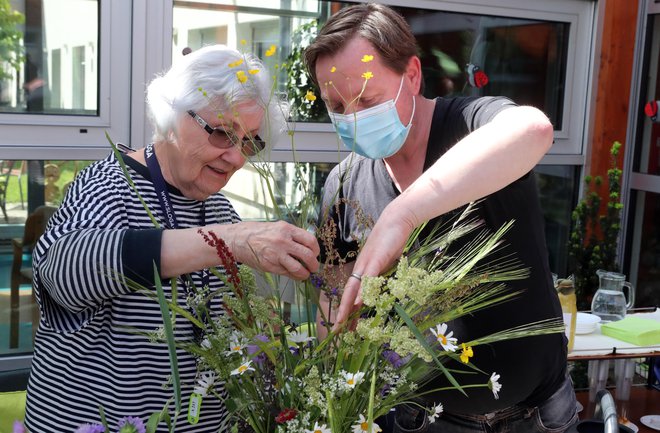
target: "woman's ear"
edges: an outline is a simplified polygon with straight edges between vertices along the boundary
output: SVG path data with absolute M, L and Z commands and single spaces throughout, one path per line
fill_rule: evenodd
M 411 56 L 406 67 L 405 75 L 410 81 L 413 92 L 416 95 L 420 94 L 423 79 L 421 69 L 421 64 L 420 59 L 416 56 Z

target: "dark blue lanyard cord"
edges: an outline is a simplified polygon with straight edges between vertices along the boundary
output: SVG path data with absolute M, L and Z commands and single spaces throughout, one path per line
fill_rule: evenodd
M 172 205 L 171 199 L 167 190 L 167 185 L 164 179 L 160 165 L 153 149 L 153 143 L 149 143 L 145 149 L 145 159 L 157 194 L 161 209 L 167 220 L 167 228 L 174 229 L 180 228 Z M 202 287 L 208 286 L 209 282 L 209 272 L 206 270 L 202 270 Z M 202 202 L 202 225 L 205 225 L 205 204 Z M 192 283 L 189 273 L 186 277 L 191 285 Z

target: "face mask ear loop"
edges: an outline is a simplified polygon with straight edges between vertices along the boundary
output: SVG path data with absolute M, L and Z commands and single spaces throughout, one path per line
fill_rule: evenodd
M 410 119 L 408 126 L 409 127 L 411 126 L 413 118 L 415 113 L 416 105 L 416 100 L 414 94 L 413 97 L 413 108 Z
M 408 128 L 411 125 L 414 115 L 416 107 L 416 100 L 413 94 L 413 108 L 410 120 L 408 124 Z M 400 86 L 397 93 L 396 97 L 394 101 L 395 105 L 398 100 L 398 98 L 402 89 L 402 87 L 403 81 L 405 76 L 402 76 L 400 83 Z
M 403 75 L 400 82 L 400 86 L 399 88 L 396 96 L 394 101 L 395 105 L 398 100 L 398 98 L 402 89 L 402 86 L 404 77 Z

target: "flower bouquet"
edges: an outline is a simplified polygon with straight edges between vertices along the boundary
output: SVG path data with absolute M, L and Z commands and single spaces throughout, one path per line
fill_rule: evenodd
M 501 340 L 562 330 L 560 324 L 549 322 L 533 324 L 471 341 L 463 341 L 445 323 L 461 316 L 506 300 L 515 295 L 506 291 L 504 281 L 523 277 L 527 273 L 513 265 L 501 267 L 494 273 L 483 261 L 500 243 L 510 224 L 493 234 L 482 233 L 474 244 L 452 256 L 443 254 L 454 239 L 479 228 L 479 223 L 469 219 L 470 207 L 449 230 L 439 231 L 432 242 L 417 248 L 409 247 L 389 275 L 362 278 L 363 307 L 355 330 L 332 330 L 327 314 L 319 310 L 328 337 L 319 341 L 314 317 L 309 315 L 296 324 L 286 318 L 277 291 L 271 296 L 258 296 L 253 270 L 243 266 L 237 266 L 223 241 L 210 232 L 199 231 L 209 245 L 215 247 L 225 269 L 227 285 L 232 294 L 226 304 L 227 315 L 210 321 L 202 344 L 178 343 L 182 347 L 198 356 L 201 372 L 195 394 L 201 397 L 212 394 L 224 401 L 231 415 L 231 424 L 241 431 L 293 433 L 298 432 L 375 432 L 381 430 L 374 421 L 400 403 L 417 404 L 415 398 L 438 390 L 425 386 L 439 375 L 445 375 L 451 384 L 450 389 L 464 389 L 444 365 L 451 359 L 459 360 L 466 368 L 484 376 L 483 383 L 474 386 L 489 387 L 496 399 L 502 386 L 497 372 L 476 371 L 472 365 L 473 347 Z M 337 287 L 326 282 L 336 280 L 336 267 L 326 266 L 322 273 L 299 285 L 306 311 L 313 311 L 320 291 L 336 301 L 341 296 Z M 434 407 L 425 409 L 432 423 L 442 412 L 442 402 L 438 401 Z M 332 230 L 331 224 L 321 230 Z
M 354 329 L 332 326 L 332 311 L 338 304 L 344 284 L 342 268 L 351 257 L 341 257 L 331 248 L 336 226 L 329 219 L 315 229 L 325 251 L 326 262 L 321 272 L 302 282 L 294 282 L 298 294 L 297 319 L 292 320 L 279 293 L 280 276 L 258 275 L 251 269 L 236 262 L 225 242 L 212 231 L 201 229 L 197 232 L 216 253 L 223 265 L 210 271 L 225 281 L 226 291 L 209 292 L 206 287 L 198 288 L 197 295 L 189 299 L 194 315 L 164 295 L 156 269 L 157 294 L 146 292 L 159 300 L 164 319 L 164 326 L 148 337 L 155 341 L 166 341 L 170 348 L 175 408 L 174 419 L 187 408 L 188 422 L 195 424 L 204 414 L 204 399 L 214 397 L 222 400 L 229 413 L 224 429 L 243 432 L 268 433 L 321 433 L 378 432 L 380 428 L 375 421 L 401 403 L 418 405 L 432 422 L 443 412 L 442 400 L 431 407 L 423 407 L 416 399 L 424 395 L 441 393 L 444 389 L 431 389 L 430 383 L 439 376 L 445 376 L 451 390 L 477 386 L 489 388 L 496 399 L 502 386 L 497 373 L 479 370 L 472 363 L 474 347 L 502 340 L 563 331 L 563 322 L 554 320 L 531 324 L 469 341 L 462 340 L 447 324 L 454 319 L 508 300 L 517 295 L 507 290 L 505 282 L 528 275 L 518 262 L 488 263 L 488 256 L 499 248 L 511 222 L 494 233 L 487 233 L 473 217 L 471 205 L 456 220 L 436 228 L 420 244 L 417 240 L 424 227 L 415 231 L 394 269 L 383 276 L 362 278 L 363 307 L 349 323 L 357 322 Z M 302 164 L 296 164 L 296 186 L 300 191 L 301 202 L 276 208 L 275 219 L 286 219 L 306 228 L 317 200 L 308 192 Z M 190 402 L 181 402 L 181 384 L 177 373 L 176 348 L 193 353 L 198 361 L 198 374 Z M 286 195 L 278 191 L 271 164 L 260 154 L 249 162 L 258 173 L 273 204 Z M 183 315 L 200 329 L 202 337 L 195 341 L 176 341 L 172 329 L 175 315 Z M 468 372 L 484 376 L 481 383 L 462 386 L 446 364 L 456 359 Z M 456 252 L 448 253 L 454 240 L 476 231 L 476 239 Z M 249 86 L 251 71 L 242 71 L 242 61 L 235 61 L 236 77 L 242 85 Z M 222 296 L 226 314 L 215 314 L 206 307 L 215 296 Z M 331 300 L 328 311 L 318 307 L 321 292 Z M 308 90 L 301 104 L 311 105 L 317 98 Z M 165 409 L 150 420 L 171 420 Z M 373 74 L 367 70 L 363 75 L 365 88 Z M 295 156 L 294 131 L 288 130 L 292 148 Z M 364 225 L 372 224 L 368 215 L 361 215 Z M 263 101 L 264 108 L 272 107 L 271 101 Z M 364 55 L 366 65 L 374 56 Z M 360 203 L 348 203 L 358 211 Z M 277 70 L 286 71 L 285 64 Z

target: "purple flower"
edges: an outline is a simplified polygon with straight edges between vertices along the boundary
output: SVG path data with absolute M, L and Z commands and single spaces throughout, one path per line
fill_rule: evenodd
M 330 291 L 330 296 L 335 297 L 337 297 L 339 294 L 339 288 L 337 287 L 333 287 Z
M 146 429 L 141 419 L 137 417 L 128 416 L 120 419 L 118 423 L 119 431 L 118 433 L 146 433 Z
M 267 336 L 262 334 L 259 334 L 254 337 L 256 341 L 257 340 L 260 341 L 264 343 L 266 343 L 270 342 L 270 340 Z
M 76 433 L 105 433 L 105 428 L 103 425 L 97 424 L 91 424 L 87 423 L 87 424 L 80 425 L 75 432 Z
M 248 355 L 253 355 L 261 350 L 259 346 L 254 344 L 250 344 L 246 347 Z M 252 358 L 255 363 L 260 366 L 266 359 L 266 354 L 262 352 Z M 254 337 L 254 339 L 263 343 L 267 343 L 271 341 L 269 339 L 266 335 L 259 334 Z
M 409 361 L 410 357 L 409 355 L 402 358 L 399 354 L 394 351 L 388 349 L 383 351 L 383 357 L 395 368 L 400 368 L 404 365 Z
M 324 281 L 322 277 L 320 275 L 316 274 L 312 274 L 310 277 L 310 280 L 312 284 L 315 288 L 320 288 L 324 285 Z
M 26 433 L 26 430 L 22 422 L 17 420 L 15 420 L 13 426 L 13 433 Z
M 296 347 L 294 346 L 290 346 L 289 348 L 290 352 L 294 355 L 298 355 L 300 354 L 300 350 Z

